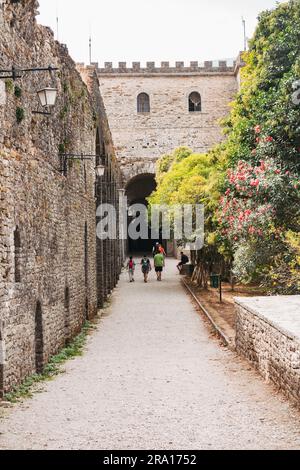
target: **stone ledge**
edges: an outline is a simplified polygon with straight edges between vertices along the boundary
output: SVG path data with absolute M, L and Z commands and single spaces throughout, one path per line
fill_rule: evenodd
M 300 296 L 279 296 L 277 297 L 266 297 L 244 298 L 235 298 L 236 304 L 264 321 L 283 333 L 291 339 L 294 339 L 300 341 Z M 284 310 L 284 317 L 283 314 L 283 308 Z

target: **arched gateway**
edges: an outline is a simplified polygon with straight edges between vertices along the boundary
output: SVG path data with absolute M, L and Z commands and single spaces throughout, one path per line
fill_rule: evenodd
M 155 173 L 143 173 L 135 176 L 129 180 L 126 186 L 126 195 L 129 207 L 137 204 L 141 204 L 147 207 L 148 205 L 147 199 L 152 193 L 156 188 Z M 148 253 L 152 251 L 153 242 L 151 239 L 151 232 L 149 227 L 148 240 L 141 240 L 143 239 L 133 240 L 129 239 L 128 244 L 129 251 L 133 253 Z M 129 212 L 129 224 L 133 220 L 131 215 Z

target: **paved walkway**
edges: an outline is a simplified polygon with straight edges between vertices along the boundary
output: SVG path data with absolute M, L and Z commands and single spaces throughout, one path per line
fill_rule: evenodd
M 143 284 L 139 272 L 137 283 L 130 285 L 124 276 L 114 296 L 112 306 L 100 322 L 99 329 L 89 339 L 86 355 L 69 362 L 66 367 L 67 372 L 45 386 L 45 392 L 8 411 L 8 416 L 0 421 L 0 448 L 9 449 L 233 449 L 296 449 L 300 447 L 300 414 L 291 407 L 253 372 L 246 363 L 224 348 L 210 335 L 207 325 L 195 310 L 180 283 L 179 276 L 175 275 L 175 262 L 171 260 L 168 264 L 167 278 L 161 284 L 156 282 L 153 277 L 148 285 Z

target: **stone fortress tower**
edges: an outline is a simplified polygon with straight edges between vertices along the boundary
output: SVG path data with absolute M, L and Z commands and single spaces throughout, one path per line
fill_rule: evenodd
M 117 155 L 127 190 L 129 202 L 143 201 L 155 189 L 155 167 L 157 159 L 162 155 L 171 152 L 176 148 L 184 145 L 199 153 L 206 152 L 223 139 L 219 121 L 229 113 L 229 105 L 239 88 L 239 79 L 242 62 L 240 55 L 237 60 L 212 62 L 208 61 L 203 64 L 192 61 L 188 67 L 182 62 L 176 62 L 175 67 L 170 66 L 169 62 L 162 62 L 158 68 L 154 62 L 147 62 L 146 67 L 142 68 L 140 62 L 134 62 L 130 68 L 123 62 L 118 63 L 118 68 L 114 68 L 112 62 L 106 62 L 104 68 L 100 68 L 96 62 L 87 67 L 82 64 L 78 65 L 79 70 L 92 73 L 96 70 L 98 75 L 101 93 L 103 98 Z

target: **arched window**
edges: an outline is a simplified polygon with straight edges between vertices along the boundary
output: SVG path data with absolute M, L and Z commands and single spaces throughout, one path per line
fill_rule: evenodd
M 15 282 L 20 284 L 21 280 L 20 260 L 21 254 L 21 238 L 19 229 L 18 226 L 14 232 L 14 255 L 15 275 Z
M 200 93 L 196 92 L 192 92 L 189 96 L 189 112 L 201 112 L 202 110 L 201 96 Z
M 137 109 L 138 113 L 149 113 L 150 111 L 150 99 L 149 95 L 145 93 L 142 93 L 138 95 L 137 102 Z

